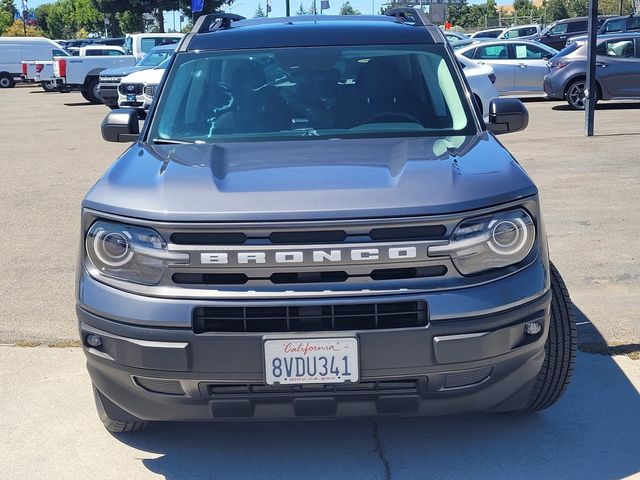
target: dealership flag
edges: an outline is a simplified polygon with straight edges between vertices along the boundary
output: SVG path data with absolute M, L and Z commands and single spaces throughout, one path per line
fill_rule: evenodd
M 266 5 L 266 12 L 267 14 L 271 12 L 272 10 L 271 0 L 267 0 Z
M 192 11 L 194 13 L 203 11 L 204 5 L 204 0 L 193 0 L 191 1 Z

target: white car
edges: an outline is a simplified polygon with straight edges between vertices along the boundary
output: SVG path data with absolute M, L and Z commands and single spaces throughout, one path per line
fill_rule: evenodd
M 530 38 L 540 33 L 542 29 L 540 25 L 534 24 L 530 25 L 523 25 L 512 27 L 507 29 L 503 32 L 496 38 L 500 39 L 525 39 Z
M 22 64 L 23 61 L 34 61 L 40 59 L 45 59 L 50 61 L 55 55 L 67 55 L 62 46 L 48 39 L 41 37 L 0 37 L 0 88 L 12 88 L 16 81 L 20 81 L 23 74 L 25 74 Z
M 477 40 L 494 39 L 500 36 L 507 28 L 501 27 L 496 28 L 487 29 L 478 31 L 470 35 L 470 38 Z
M 119 108 L 134 108 L 140 113 L 144 114 L 149 108 L 154 98 L 157 88 L 161 81 L 169 60 L 168 58 L 155 68 L 146 70 L 138 71 L 124 77 L 121 81 L 118 87 L 118 104 Z
M 496 78 L 493 69 L 487 65 L 480 65 L 473 61 L 461 55 L 457 55 L 458 59 L 463 69 L 463 71 L 482 114 L 485 119 L 488 117 L 489 107 L 491 100 L 499 96 L 498 91 L 494 85 Z
M 527 96 L 544 96 L 543 79 L 549 73 L 548 60 L 558 52 L 554 49 L 539 42 L 528 40 L 490 40 L 461 48 L 457 53 L 480 64 L 490 65 L 494 70 L 496 77 L 495 85 L 500 95 Z

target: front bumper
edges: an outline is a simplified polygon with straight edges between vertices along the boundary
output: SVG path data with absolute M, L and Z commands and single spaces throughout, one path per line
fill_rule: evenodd
M 77 311 L 90 376 L 110 417 L 122 420 L 134 418 L 149 420 L 239 420 L 344 417 L 392 414 L 435 415 L 471 412 L 493 412 L 519 410 L 525 406 L 544 358 L 544 348 L 549 326 L 551 293 L 547 290 L 525 303 L 479 315 L 432 316 L 428 327 L 363 331 L 262 334 L 258 333 L 215 333 L 195 334 L 190 327 L 133 325 L 119 315 L 115 321 L 80 304 Z M 264 383 L 263 344 L 265 338 L 325 338 L 334 336 L 356 337 L 359 341 L 360 383 L 329 386 L 266 387 Z M 539 263 L 498 282 L 509 281 L 512 292 L 539 267 Z M 526 335 L 524 325 L 535 320 L 545 327 L 536 335 Z M 100 335 L 103 345 L 97 349 L 86 346 L 86 336 L 91 333 Z M 421 298 L 430 303 L 430 294 L 398 296 L 400 300 Z M 470 289 L 464 295 L 471 299 L 486 286 Z M 491 289 L 508 296 L 502 285 L 491 285 Z M 161 299 L 149 299 L 148 303 L 163 303 Z M 87 298 L 81 286 L 80 299 Z
M 118 107 L 118 90 L 117 92 L 118 84 L 100 84 L 99 86 L 100 96 L 103 103 L 104 104 L 111 107 Z

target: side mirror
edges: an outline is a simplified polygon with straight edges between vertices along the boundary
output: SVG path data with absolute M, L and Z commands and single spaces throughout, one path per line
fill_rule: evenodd
M 112 142 L 132 142 L 138 140 L 140 131 L 139 126 L 138 115 L 135 109 L 115 109 L 108 114 L 103 121 L 101 127 L 102 136 L 105 141 Z
M 487 126 L 488 130 L 496 135 L 515 132 L 523 130 L 527 127 L 529 119 L 528 111 L 524 105 L 519 99 L 511 98 L 499 98 L 491 100 L 489 108 L 489 122 Z

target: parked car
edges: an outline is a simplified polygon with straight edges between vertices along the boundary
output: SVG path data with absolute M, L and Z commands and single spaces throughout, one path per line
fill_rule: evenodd
M 99 91 L 100 97 L 103 103 L 111 108 L 118 108 L 118 86 L 123 78 L 137 71 L 146 70 L 156 67 L 166 59 L 174 52 L 177 44 L 175 44 L 163 45 L 154 48 L 147 53 L 139 62 L 132 66 L 108 69 L 101 72 L 99 78 Z
M 490 65 L 494 70 L 496 77 L 495 85 L 501 95 L 514 95 L 521 96 L 544 95 L 543 80 L 549 71 L 547 61 L 559 52 L 545 45 L 529 40 L 490 40 L 461 48 L 458 53 L 479 63 Z
M 140 59 L 153 48 L 162 45 L 178 44 L 185 34 L 180 33 L 145 33 L 143 34 L 128 34 L 125 39 L 124 48 L 127 54 L 135 56 L 138 60 Z
M 599 33 L 604 34 L 634 32 L 640 31 L 640 13 L 633 13 L 635 14 L 610 18 L 605 21 L 600 28 Z
M 526 39 L 531 38 L 539 34 L 542 29 L 540 25 L 534 24 L 536 25 L 524 25 L 512 27 L 507 29 L 503 32 L 496 38 L 500 39 Z
M 157 88 L 161 81 L 169 60 L 168 58 L 159 65 L 151 69 L 146 69 L 132 73 L 123 78 L 118 87 L 118 106 L 121 108 L 134 108 L 138 113 L 140 117 L 144 117 L 152 102 L 156 94 Z
M 536 185 L 494 135 L 522 130 L 529 121 L 525 106 L 518 99 L 496 98 L 490 104 L 488 125 L 481 121 L 457 59 L 421 10 L 403 7 L 363 22 L 349 16 L 246 20 L 229 12 L 202 15 L 173 57 L 141 134 L 135 110 L 115 109 L 101 123 L 105 141 L 133 142 L 86 195 L 82 203 L 80 259 L 76 287 L 79 331 L 100 419 L 111 432 L 128 432 L 148 427 L 152 421 L 311 419 L 400 414 L 433 415 L 469 412 L 533 412 L 552 406 L 564 392 L 575 364 L 576 328 L 569 295 L 549 256 Z
M 485 39 L 493 39 L 499 37 L 507 28 L 499 27 L 501 28 L 496 28 L 481 30 L 474 33 L 470 35 L 470 38 L 478 40 Z
M 99 76 L 101 72 L 109 68 L 132 66 L 154 47 L 163 44 L 177 44 L 184 35 L 179 33 L 168 33 L 162 34 L 152 33 L 138 34 L 127 35 L 125 43 L 125 50 L 128 55 L 114 55 L 71 58 L 54 58 L 54 79 L 56 86 L 56 90 L 64 92 L 73 91 L 80 91 L 85 99 L 92 103 L 101 103 L 99 84 Z
M 477 104 L 480 110 L 480 114 L 488 121 L 490 102 L 499 96 L 499 94 L 495 86 L 496 76 L 492 67 L 488 65 L 481 65 L 473 61 L 462 55 L 457 55 L 465 76 L 466 77 Z
M 598 101 L 618 99 L 640 99 L 640 33 L 627 33 L 598 37 L 596 51 L 596 75 L 597 89 L 596 93 Z M 544 89 L 549 98 L 566 100 L 571 108 L 578 109 L 585 109 L 585 90 L 587 63 L 587 53 L 588 43 L 584 42 L 570 54 L 550 61 L 550 72 L 544 82 Z
M 12 88 L 17 81 L 21 81 L 21 76 L 23 72 L 22 62 L 31 60 L 46 59 L 50 60 L 57 55 L 67 55 L 62 46 L 44 37 L 0 37 L 0 88 Z
M 588 17 L 575 17 L 557 21 L 553 23 L 532 38 L 537 41 L 558 50 L 562 49 L 566 44 L 569 37 L 586 34 L 588 26 Z M 611 16 L 606 16 L 602 15 L 598 17 L 598 29 Z

